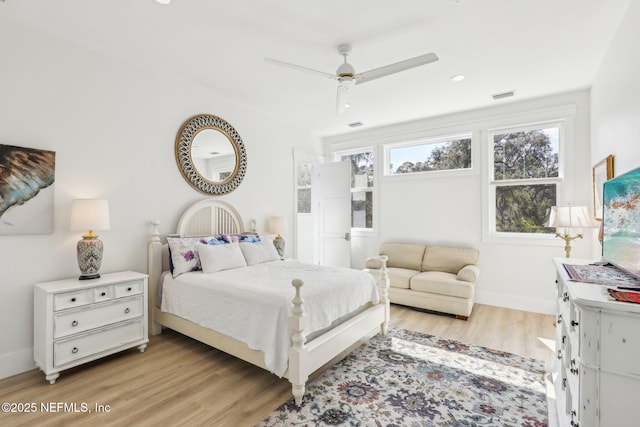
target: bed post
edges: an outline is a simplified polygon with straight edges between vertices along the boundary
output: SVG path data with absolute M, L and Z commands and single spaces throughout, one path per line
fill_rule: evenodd
M 153 227 L 149 244 L 148 272 L 149 276 L 148 290 L 149 332 L 153 335 L 157 335 L 161 333 L 161 325 L 155 322 L 154 318 L 157 302 L 157 297 L 159 282 L 162 271 L 162 244 L 160 238 L 159 226 L 160 222 L 156 220 L 150 223 Z
M 291 346 L 289 350 L 289 357 L 288 376 L 292 386 L 292 392 L 297 406 L 301 406 L 303 397 L 305 390 L 305 385 L 308 375 L 302 364 L 305 339 L 303 332 L 306 326 L 306 317 L 303 305 L 304 301 L 300 294 L 300 289 L 303 285 L 303 281 L 299 279 L 293 279 L 292 284 L 295 288 L 295 295 L 292 301 L 293 306 L 289 318 L 289 328 L 291 332 Z
M 381 268 L 379 274 L 377 283 L 380 297 L 380 303 L 385 305 L 385 309 L 384 320 L 381 325 L 381 330 L 384 336 L 387 334 L 390 318 L 390 302 L 388 294 L 389 284 L 389 279 L 388 275 L 387 266 L 388 256 L 383 255 L 378 258 L 381 260 Z

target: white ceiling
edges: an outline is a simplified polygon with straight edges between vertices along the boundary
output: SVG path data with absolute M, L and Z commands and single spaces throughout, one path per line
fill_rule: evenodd
M 193 80 L 253 109 L 296 123 L 323 136 L 349 132 L 348 123 L 361 121 L 367 128 L 589 87 L 630 0 L 321 0 L 246 0 L 240 1 L 194 0 L 174 0 L 167 7 L 150 0 L 6 0 L 0 6 L 0 13 L 46 32 L 135 65 Z M 348 61 L 360 72 L 434 51 L 441 59 L 437 62 L 354 87 L 350 95 L 351 108 L 341 115 L 335 113 L 336 82 L 263 62 L 266 56 L 332 73 L 342 61 L 336 50 L 339 43 L 350 43 L 354 49 Z M 515 97 L 495 101 L 490 95 L 515 90 Z M 450 78 L 461 72 L 467 78 L 455 84 Z M 210 111 L 223 116 L 224 112 Z

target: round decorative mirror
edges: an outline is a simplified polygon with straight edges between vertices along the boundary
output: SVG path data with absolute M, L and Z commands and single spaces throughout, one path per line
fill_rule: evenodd
M 237 188 L 242 181 L 246 171 L 247 159 L 243 142 L 236 130 L 227 122 L 223 119 L 214 115 L 204 115 L 193 116 L 184 123 L 177 134 L 175 147 L 177 164 L 183 176 L 191 186 L 202 193 L 220 195 L 229 193 Z

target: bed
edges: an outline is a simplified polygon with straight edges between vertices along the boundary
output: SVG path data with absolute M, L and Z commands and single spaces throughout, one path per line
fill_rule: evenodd
M 376 298 L 370 298 L 366 304 L 344 308 L 349 313 L 336 313 L 337 319 L 332 319 L 329 325 L 315 321 L 317 311 L 308 311 L 321 303 L 327 306 L 326 302 L 318 302 L 314 298 L 323 298 L 322 293 L 312 291 L 312 285 L 323 277 L 333 276 L 336 281 L 344 274 L 352 274 L 348 279 L 350 289 L 358 281 L 372 280 L 370 275 L 355 270 L 341 271 L 327 267 L 303 265 L 294 261 L 276 261 L 235 269 L 245 274 L 224 274 L 227 270 L 208 275 L 201 272 L 183 274 L 174 281 L 184 277 L 190 279 L 197 299 L 206 279 L 216 277 L 237 280 L 236 285 L 230 287 L 242 289 L 242 285 L 251 285 L 250 277 L 272 277 L 280 282 L 271 287 L 280 289 L 275 293 L 283 294 L 282 286 L 286 286 L 286 303 L 284 323 L 278 323 L 273 336 L 285 334 L 284 368 L 273 362 L 274 357 L 269 349 L 263 350 L 252 339 L 236 338 L 228 331 L 240 324 L 251 321 L 251 317 L 261 318 L 261 316 L 231 316 L 215 329 L 206 326 L 207 322 L 197 317 L 193 320 L 183 317 L 180 310 L 171 308 L 168 297 L 177 289 L 188 288 L 172 282 L 167 241 L 175 236 L 184 238 L 202 236 L 225 235 L 242 235 L 244 231 L 242 218 L 232 205 L 219 199 L 208 198 L 197 202 L 187 208 L 180 217 L 175 235 L 162 236 L 159 230 L 160 223 L 154 220 L 149 246 L 149 329 L 153 335 L 160 334 L 164 326 L 288 379 L 291 383 L 295 403 L 300 407 L 309 375 L 354 344 L 379 330 L 386 335 L 389 321 L 388 279 L 385 268 L 374 281 Z M 268 307 L 268 301 L 277 299 L 275 295 L 259 295 Z M 245 294 L 256 298 L 256 290 L 248 287 Z M 231 304 L 242 304 L 226 294 L 224 298 Z M 332 288 L 324 294 L 338 294 L 339 288 Z M 304 282 L 298 275 L 309 282 L 306 297 Z M 262 322 L 259 327 L 264 327 L 273 322 Z M 385 266 L 387 261 L 384 256 L 380 259 Z M 315 331 L 309 325 L 314 325 L 319 330 Z M 341 301 L 353 298 L 342 297 Z

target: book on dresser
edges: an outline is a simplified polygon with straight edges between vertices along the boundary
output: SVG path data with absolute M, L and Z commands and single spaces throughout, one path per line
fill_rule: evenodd
M 640 390 L 640 311 L 640 304 L 618 301 L 612 297 L 611 291 L 618 292 L 618 287 L 630 284 L 621 282 L 624 278 L 617 272 L 587 274 L 591 281 L 580 281 L 571 277 L 571 272 L 582 268 L 567 268 L 567 265 L 586 267 L 598 264 L 591 260 L 556 258 L 554 262 L 556 267 L 557 314 L 556 341 L 557 357 L 553 373 L 557 412 L 560 426 L 585 427 L 620 427 L 640 425 L 636 407 Z M 611 281 L 597 281 L 592 278 L 611 276 Z
M 52 385 L 63 370 L 86 363 L 117 352 L 136 347 L 143 353 L 148 343 L 148 275 L 127 271 L 105 274 L 97 279 L 80 281 L 76 278 L 35 284 L 34 290 L 34 357 L 37 367 L 44 372 L 46 378 Z

